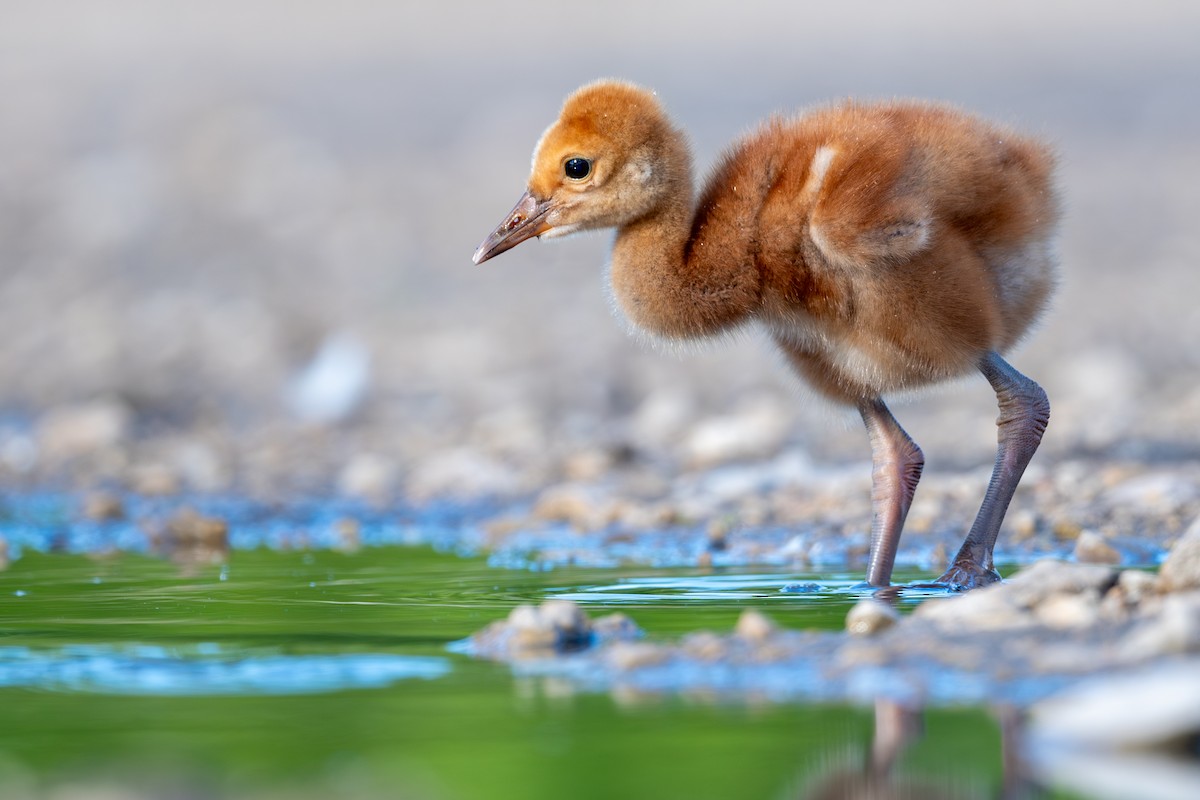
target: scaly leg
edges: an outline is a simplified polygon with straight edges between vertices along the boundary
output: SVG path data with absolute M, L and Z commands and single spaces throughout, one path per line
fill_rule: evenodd
M 1016 370 L 993 351 L 981 359 L 979 367 L 996 392 L 1000 411 L 998 419 L 998 448 L 993 472 L 983 503 L 968 535 L 950 568 L 936 581 L 963 590 L 998 582 L 1000 577 L 994 568 L 993 551 L 1004 516 L 1025 469 L 1040 443 L 1049 418 L 1049 400 L 1039 385 Z
M 881 398 L 863 402 L 858 406 L 870 438 L 873 460 L 873 474 L 872 495 L 873 517 L 867 581 L 871 586 L 886 587 L 890 582 L 900 536 L 924 463 L 923 453 L 896 421 Z

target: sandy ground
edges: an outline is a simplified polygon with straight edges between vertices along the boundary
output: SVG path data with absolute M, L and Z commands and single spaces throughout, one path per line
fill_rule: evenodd
M 1089 3 L 1019 3 L 968 12 L 948 1 L 794 9 L 754 2 L 698 9 L 689 4 L 543 5 L 219 2 L 183 9 L 132 0 L 101 4 L 9 3 L 0 40 L 0 486 L 127 487 L 142 493 L 339 491 L 380 500 L 489 495 L 537 500 L 533 517 L 592 527 L 617 519 L 642 528 L 663 520 L 793 524 L 821 506 L 834 526 L 866 527 L 869 452 L 856 419 L 805 394 L 754 332 L 682 355 L 658 353 L 628 338 L 610 310 L 602 278 L 608 237 L 526 246 L 478 268 L 469 255 L 522 191 L 530 148 L 571 88 L 602 75 L 622 76 L 654 87 L 692 136 L 699 165 L 762 116 L 846 96 L 921 96 L 956 102 L 1052 140 L 1061 155 L 1063 287 L 1041 330 L 1011 360 L 1048 389 L 1054 409 L 1050 432 L 1017 508 L 1032 534 L 1070 541 L 1089 528 L 1121 546 L 1149 531 L 1166 543 L 1200 511 L 1200 310 L 1200 233 L 1200 145 L 1200 7 L 1170 2 L 1141 4 L 1136 12 Z M 913 518 L 959 530 L 968 522 L 992 457 L 994 400 L 982 379 L 896 403 L 896 414 L 926 451 L 929 472 Z M 729 466 L 741 470 L 742 484 L 719 483 Z M 632 513 L 604 505 L 633 499 Z M 697 491 L 718 482 L 728 496 Z

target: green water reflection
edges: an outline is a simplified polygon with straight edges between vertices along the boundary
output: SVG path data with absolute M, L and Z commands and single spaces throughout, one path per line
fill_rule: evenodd
M 284 695 L 142 696 L 56 691 L 32 684 L 0 689 L 0 797 L 39 796 L 64 782 L 138 787 L 156 796 L 487 798 L 799 798 L 806 783 L 824 771 L 858 763 L 871 744 L 873 710 L 838 706 L 753 706 L 709 703 L 700 698 L 646 699 L 577 694 L 561 682 L 513 678 L 508 668 L 451 654 L 445 647 L 507 613 L 517 603 L 565 593 L 628 613 L 652 636 L 672 636 L 702 628 L 728 629 L 746 604 L 764 606 L 785 626 L 840 628 L 853 594 L 779 595 L 778 584 L 813 576 L 717 577 L 699 594 L 653 584 L 694 574 L 681 571 L 561 569 L 549 572 L 510 571 L 422 548 L 379 548 L 354 553 L 234 551 L 227 566 L 185 567 L 128 553 L 100 558 L 28 553 L 0 575 L 0 647 L 42 653 L 80 645 L 145 646 L 184 657 L 216 652 L 224 658 L 385 655 L 444 659 L 450 670 L 442 677 L 406 677 L 381 688 Z M 991 797 L 1000 787 L 1000 729 L 986 710 L 933 710 L 926 715 L 926 733 L 904 756 L 899 771 L 944 779 Z M 618 594 L 644 594 L 609 604 L 601 587 L 615 587 Z

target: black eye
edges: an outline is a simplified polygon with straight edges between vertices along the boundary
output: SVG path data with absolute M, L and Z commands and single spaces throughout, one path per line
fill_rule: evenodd
M 574 180 L 581 180 L 585 178 L 590 174 L 591 168 L 591 162 L 587 159 L 575 157 L 567 160 L 564 165 L 564 172 L 567 178 Z

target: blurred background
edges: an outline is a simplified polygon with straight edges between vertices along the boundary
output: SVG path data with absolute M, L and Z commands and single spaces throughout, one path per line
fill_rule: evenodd
M 470 254 L 523 191 L 532 146 L 571 89 L 601 76 L 621 77 L 653 87 L 691 137 L 701 168 L 762 117 L 844 97 L 918 96 L 955 102 L 1052 141 L 1061 156 L 1063 286 L 1042 328 L 1011 360 L 1049 389 L 1055 416 L 1042 458 L 1115 458 L 1170 463 L 1200 455 L 1200 233 L 1200 5 L 1184 0 L 979 4 L 919 0 L 903 3 L 536 3 L 225 0 L 191 3 L 6 1 L 0 11 L 0 477 L 9 482 L 117 482 L 142 491 L 328 488 L 373 495 L 516 494 L 614 460 L 630 447 L 682 468 L 698 459 L 695 432 L 710 423 L 747 421 L 762 454 L 793 446 L 830 460 L 865 460 L 869 453 L 857 421 L 803 393 L 754 333 L 680 356 L 655 352 L 628 338 L 611 313 L 603 278 L 609 235 L 524 247 L 477 268 Z M 929 456 L 931 469 L 990 462 L 995 406 L 986 384 L 976 380 L 899 405 L 898 415 Z

